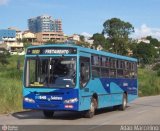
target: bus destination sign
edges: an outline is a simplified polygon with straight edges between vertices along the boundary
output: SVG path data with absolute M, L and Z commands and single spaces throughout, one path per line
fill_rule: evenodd
M 55 47 L 57 48 L 38 48 L 28 49 L 27 52 L 28 55 L 32 55 L 45 54 L 76 54 L 77 53 L 77 49 L 75 48 L 59 48 Z
M 44 54 L 69 54 L 71 52 L 67 49 L 62 49 L 64 50 L 60 49 L 45 49 L 44 52 Z

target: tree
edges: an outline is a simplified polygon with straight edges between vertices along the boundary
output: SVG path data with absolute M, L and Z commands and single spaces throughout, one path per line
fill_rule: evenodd
M 157 49 L 155 50 L 156 52 L 156 56 L 154 57 L 159 58 L 160 58 L 160 41 L 159 43 L 158 39 L 154 38 L 151 37 L 153 36 L 147 36 L 146 39 L 149 40 L 151 45 L 155 47 L 153 48 Z
M 138 43 L 140 44 L 137 44 L 136 48 L 133 49 L 133 55 L 138 58 L 139 58 L 140 62 L 143 64 L 148 64 L 153 63 L 154 60 L 156 56 L 156 50 L 153 45 L 142 42 Z
M 80 41 L 76 41 L 75 44 L 79 46 L 86 47 L 90 47 L 90 44 L 89 43 L 85 41 L 85 36 L 83 35 L 79 35 L 80 37 Z
M 129 40 L 129 36 L 133 31 L 134 33 L 134 28 L 129 22 L 125 22 L 117 18 L 111 18 L 113 19 L 106 20 L 103 25 L 104 29 L 103 28 L 102 34 L 107 35 L 110 42 L 112 46 L 112 52 L 123 55 L 126 55 L 128 53 L 127 49 L 128 51 Z
M 149 43 L 156 47 L 160 47 L 160 43 L 156 38 L 152 38 L 152 36 L 148 36 L 145 38 L 151 42 Z
M 95 48 L 96 50 L 98 46 L 102 46 L 100 47 L 105 48 L 106 40 L 104 36 L 104 35 L 98 33 L 94 33 L 96 34 L 93 34 L 92 38 L 90 38 L 94 40 L 93 45 Z
M 85 42 L 85 37 L 82 35 L 80 35 L 80 40 L 81 42 Z

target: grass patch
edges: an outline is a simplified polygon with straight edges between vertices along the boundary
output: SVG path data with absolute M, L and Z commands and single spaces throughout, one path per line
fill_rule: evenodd
M 6 113 L 11 112 L 18 111 L 22 110 L 22 74 L 23 66 L 24 56 L 11 56 L 9 59 L 9 65 L 8 65 L 4 67 L 1 66 L 0 69 L 0 113 Z M 21 68 L 19 71 L 17 68 L 17 63 L 18 59 L 20 59 L 21 67 Z
M 157 72 L 155 72 L 151 70 L 143 69 L 139 69 L 138 73 L 139 89 L 139 95 L 142 96 L 158 95 L 160 94 L 160 77 L 157 76 Z

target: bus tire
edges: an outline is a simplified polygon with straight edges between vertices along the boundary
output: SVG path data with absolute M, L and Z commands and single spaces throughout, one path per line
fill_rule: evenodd
M 97 105 L 97 100 L 94 98 L 91 99 L 90 109 L 85 112 L 85 118 L 92 118 L 94 116 Z
M 52 118 L 54 114 L 54 111 L 44 110 L 43 111 L 43 115 L 47 118 Z
M 127 95 L 124 93 L 123 95 L 122 104 L 121 104 L 119 109 L 122 111 L 124 111 L 126 109 L 127 105 Z

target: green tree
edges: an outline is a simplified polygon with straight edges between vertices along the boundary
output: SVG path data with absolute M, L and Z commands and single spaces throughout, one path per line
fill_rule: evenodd
M 85 36 L 83 35 L 79 35 L 80 37 L 80 41 L 76 41 L 75 44 L 83 47 L 90 47 L 90 44 L 89 43 L 85 41 Z
M 160 47 L 160 41 L 159 43 L 158 39 L 154 38 L 151 37 L 153 36 L 148 36 L 145 38 L 151 42 L 149 43 L 156 47 Z
M 154 38 L 151 37 L 153 36 L 147 36 L 146 39 L 149 40 L 151 45 L 155 47 L 156 55 L 155 57 L 158 58 L 160 58 L 160 41 L 159 43 L 158 39 Z
M 94 40 L 93 45 L 95 48 L 96 50 L 98 46 L 102 46 L 100 47 L 105 48 L 106 40 L 104 36 L 104 35 L 98 33 L 94 33 L 96 34 L 93 34 L 92 38 L 90 38 Z
M 84 47 L 88 47 L 86 48 L 90 47 L 90 44 L 88 42 L 84 42 L 80 41 L 79 43 L 77 40 L 76 45 Z
M 140 62 L 140 63 L 144 64 L 148 64 L 153 63 L 156 55 L 156 51 L 153 45 L 142 42 L 138 43 L 140 44 L 137 44 L 136 48 L 133 49 L 133 55 L 138 58 L 139 58 Z
M 113 19 L 106 20 L 103 25 L 104 28 L 102 32 L 105 35 L 107 35 L 112 47 L 112 52 L 119 54 L 125 55 L 129 52 L 127 51 L 129 47 L 128 48 L 130 40 L 129 41 L 129 36 L 133 31 L 134 33 L 134 27 L 128 22 L 123 21 L 117 18 L 111 18 Z
M 81 42 L 85 42 L 85 37 L 82 35 L 80 35 L 80 40 Z

